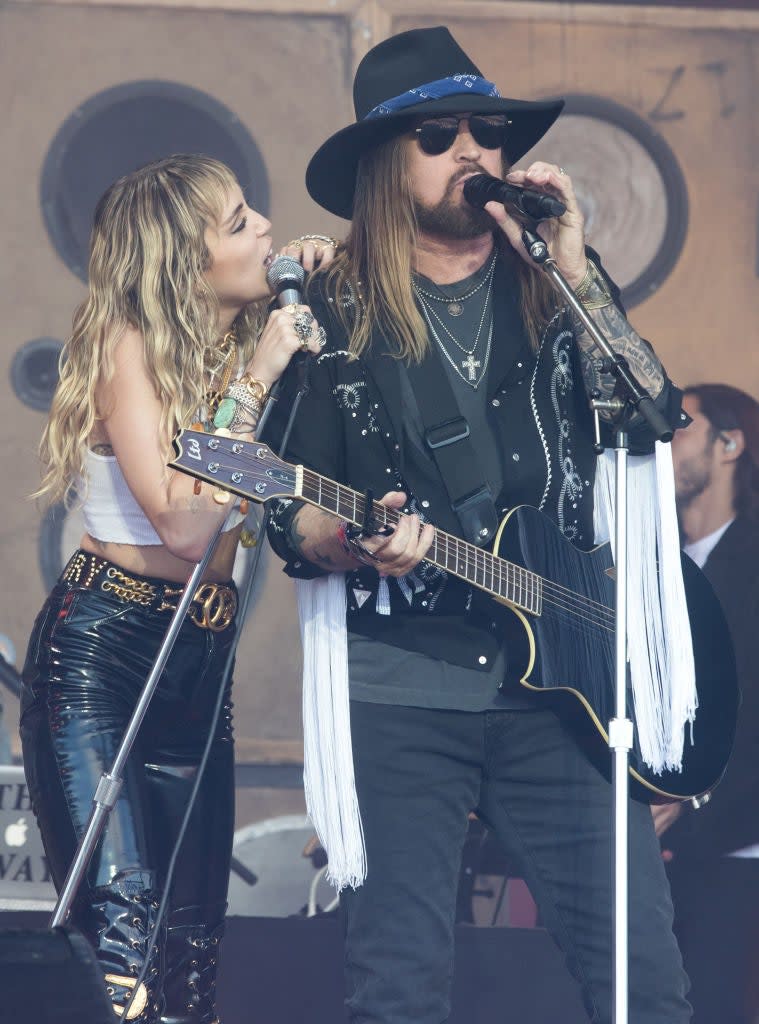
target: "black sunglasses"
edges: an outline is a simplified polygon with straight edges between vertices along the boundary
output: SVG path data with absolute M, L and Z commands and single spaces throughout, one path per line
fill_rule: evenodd
M 505 114 L 485 115 L 446 115 L 423 121 L 415 130 L 421 149 L 428 155 L 439 155 L 446 151 L 453 145 L 459 130 L 459 123 L 463 120 L 467 120 L 470 133 L 477 144 L 486 149 L 498 149 L 504 146 L 511 122 Z

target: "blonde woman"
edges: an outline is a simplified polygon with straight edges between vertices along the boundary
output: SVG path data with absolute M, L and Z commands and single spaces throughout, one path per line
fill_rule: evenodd
M 318 351 L 319 331 L 306 306 L 267 313 L 266 272 L 272 257 L 271 223 L 248 206 L 230 169 L 203 156 L 174 156 L 147 166 L 115 182 L 98 204 L 92 238 L 88 296 L 76 313 L 41 450 L 46 471 L 39 494 L 81 503 L 87 532 L 35 621 L 24 671 L 21 730 L 28 783 L 55 882 L 60 888 L 86 824 L 96 783 L 111 762 L 186 579 L 230 508 L 213 489 L 167 468 L 171 439 L 178 428 L 199 420 L 251 439 L 265 394 L 300 348 Z M 116 1013 L 122 1013 L 147 957 L 150 961 L 127 1018 L 145 1024 L 217 1021 L 214 992 L 219 939 L 222 935 L 233 826 L 233 747 L 229 690 L 172 886 L 169 915 L 152 952 L 147 946 L 173 845 L 202 751 L 235 629 L 236 593 L 231 574 L 243 516 L 239 510 L 218 545 L 152 701 L 126 771 L 125 784 L 94 857 L 75 911 L 75 921 L 95 947 Z M 318 254 L 327 262 L 333 253 L 329 246 Z

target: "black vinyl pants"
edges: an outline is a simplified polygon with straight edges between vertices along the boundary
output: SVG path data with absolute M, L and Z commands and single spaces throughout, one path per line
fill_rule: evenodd
M 59 890 L 88 819 L 97 782 L 112 762 L 171 617 L 100 591 L 79 589 L 59 581 L 43 607 L 31 635 L 23 677 L 21 734 L 26 777 L 54 881 Z M 114 1005 L 123 1007 L 148 953 L 146 942 L 164 886 L 166 870 L 206 740 L 225 662 L 234 636 L 235 623 L 218 633 L 185 620 L 128 760 L 123 787 L 94 856 L 72 918 L 96 949 Z M 234 776 L 231 703 L 227 692 L 212 750 L 173 879 L 169 912 L 150 960 L 146 1004 L 135 1020 L 140 1024 L 216 1021 L 214 992 L 218 946 L 223 929 L 234 820 Z
M 349 1018 L 355 1024 L 442 1024 L 449 1018 L 456 895 L 468 813 L 474 809 L 500 840 L 509 859 L 530 887 L 544 923 L 564 952 L 568 968 L 581 985 L 589 1018 L 600 1024 L 611 1022 L 612 787 L 552 710 L 475 712 L 404 707 L 352 701 L 351 720 L 356 782 L 367 850 L 367 879 L 357 890 L 343 890 L 342 901 L 346 917 L 346 970 Z M 687 981 L 672 929 L 672 903 L 648 804 L 630 801 L 630 1024 L 685 1024 L 692 1014 L 685 996 Z M 503 1020 L 512 1020 L 505 1006 Z

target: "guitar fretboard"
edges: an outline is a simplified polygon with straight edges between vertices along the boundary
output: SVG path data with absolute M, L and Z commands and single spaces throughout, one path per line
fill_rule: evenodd
M 461 539 L 436 529 L 432 545 L 425 558 L 446 571 L 534 615 L 540 615 L 542 608 L 542 577 L 514 563 L 507 561 Z M 302 497 L 326 510 L 360 526 L 365 520 L 365 497 L 349 487 L 337 483 L 309 470 L 303 470 Z M 400 513 L 373 501 L 371 508 L 372 519 L 379 525 L 395 526 L 400 518 Z

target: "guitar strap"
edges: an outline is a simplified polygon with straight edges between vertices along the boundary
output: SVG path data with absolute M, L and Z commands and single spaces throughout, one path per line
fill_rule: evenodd
M 469 423 L 462 415 L 451 383 L 436 349 L 432 347 L 424 362 L 411 364 L 407 370 L 423 422 L 425 442 L 437 466 L 446 489 L 451 507 L 460 524 L 464 538 L 474 545 L 483 546 L 492 541 L 498 528 L 498 517 L 493 495 L 485 477 L 480 460 L 471 439 Z

